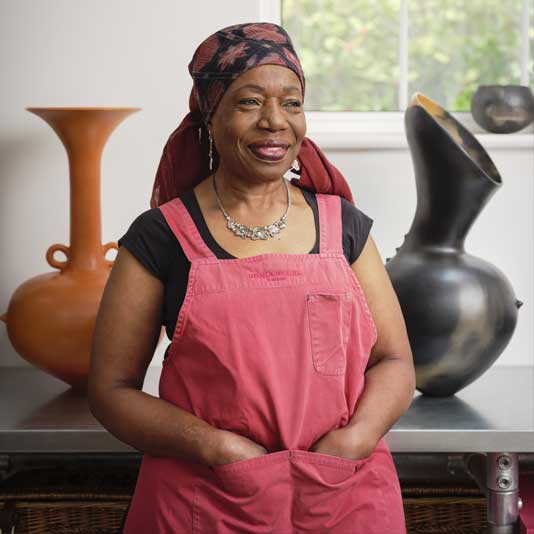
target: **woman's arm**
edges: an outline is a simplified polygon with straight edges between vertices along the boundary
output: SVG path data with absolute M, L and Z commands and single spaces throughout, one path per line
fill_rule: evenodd
M 220 431 L 194 415 L 164 400 L 141 391 L 145 375 L 157 344 L 161 328 L 161 314 L 164 290 L 162 282 L 146 270 L 127 249 L 121 246 L 104 291 L 94 330 L 88 391 L 90 409 L 96 419 L 117 438 L 139 450 L 157 456 L 171 456 L 206 464 L 217 463 L 221 441 Z
M 371 352 L 365 375 L 365 387 L 358 401 L 355 412 L 346 427 L 369 443 L 370 453 L 379 441 L 410 406 L 416 386 L 415 372 L 412 353 L 401 308 L 387 272 L 371 235 L 370 234 L 361 254 L 351 266 L 363 290 L 377 329 L 377 340 Z

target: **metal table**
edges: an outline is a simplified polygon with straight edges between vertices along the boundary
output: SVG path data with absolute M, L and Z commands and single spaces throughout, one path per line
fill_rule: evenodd
M 494 366 L 476 381 L 451 398 L 429 398 L 416 392 L 410 408 L 389 431 L 385 439 L 392 453 L 459 453 L 457 457 L 477 483 L 488 499 L 488 532 L 501 534 L 513 532 L 520 511 L 518 453 L 534 453 L 534 366 L 504 367 Z M 86 396 L 73 392 L 68 385 L 32 367 L 0 368 L 0 469 L 7 469 L 10 454 L 31 453 L 131 453 L 139 452 L 114 437 L 91 415 Z M 150 366 L 142 390 L 158 397 L 158 382 L 162 367 Z

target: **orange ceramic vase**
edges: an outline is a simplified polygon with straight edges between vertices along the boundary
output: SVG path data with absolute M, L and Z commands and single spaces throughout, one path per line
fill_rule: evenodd
M 100 171 L 101 154 L 107 139 L 120 122 L 141 108 L 26 108 L 47 122 L 60 138 L 68 154 L 70 174 L 70 245 L 53 244 L 45 254 L 48 263 L 58 271 L 37 276 L 25 282 L 16 289 L 9 303 L 8 310 L 1 318 L 7 325 L 8 336 L 16 351 L 33 365 L 71 385 L 74 389 L 86 391 L 93 329 L 101 297 L 113 262 L 105 258 L 106 252 L 118 246 L 113 242 L 101 245 Z M 55 257 L 58 251 L 65 255 L 65 261 Z

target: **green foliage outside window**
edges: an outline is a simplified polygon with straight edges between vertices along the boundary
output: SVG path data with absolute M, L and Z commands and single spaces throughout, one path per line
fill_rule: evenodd
M 291 36 L 302 63 L 307 82 L 306 109 L 310 111 L 399 111 L 399 78 L 400 0 L 282 0 L 282 24 Z M 521 84 L 521 26 L 522 0 L 408 0 L 408 96 L 419 90 L 437 101 L 450 111 L 469 111 L 471 97 L 479 84 Z M 532 80 L 534 25 L 531 7 L 530 14 L 530 79 Z

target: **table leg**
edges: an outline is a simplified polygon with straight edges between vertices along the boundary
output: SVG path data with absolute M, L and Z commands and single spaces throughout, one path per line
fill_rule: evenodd
M 485 534 L 516 534 L 518 517 L 522 504 L 519 494 L 519 480 L 518 453 L 497 452 L 489 452 L 484 454 L 480 453 L 471 453 L 464 455 L 464 461 L 467 471 L 477 483 L 482 492 L 486 495 L 488 505 L 487 512 L 488 525 Z

